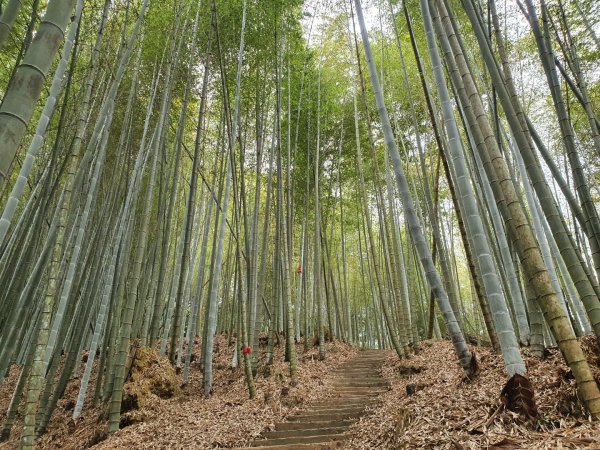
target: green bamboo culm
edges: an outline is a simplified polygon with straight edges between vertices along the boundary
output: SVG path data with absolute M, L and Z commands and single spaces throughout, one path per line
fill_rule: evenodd
M 472 356 L 449 301 L 438 273 L 433 263 L 431 253 L 424 236 L 420 220 L 416 212 L 402 165 L 399 152 L 394 137 L 378 79 L 377 70 L 372 55 L 364 19 L 360 0 L 354 0 L 363 43 L 376 102 L 377 108 L 382 125 L 387 151 L 389 152 L 396 179 L 398 191 L 401 197 L 409 229 L 417 252 L 426 274 L 427 280 L 435 296 L 443 316 L 461 365 L 465 371 L 470 371 Z
M 51 0 L 48 4 L 45 15 L 40 24 L 33 41 L 30 45 L 5 94 L 0 109 L 0 190 L 10 175 L 12 163 L 26 130 L 42 90 L 55 56 L 63 42 L 65 30 L 77 0 Z

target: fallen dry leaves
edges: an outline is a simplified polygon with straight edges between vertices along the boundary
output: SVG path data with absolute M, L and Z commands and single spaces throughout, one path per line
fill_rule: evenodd
M 381 402 L 351 428 L 355 436 L 347 443 L 347 449 L 501 449 L 600 449 L 600 424 L 589 419 L 576 395 L 575 383 L 558 350 L 548 350 L 546 360 L 538 360 L 525 354 L 529 377 L 535 389 L 535 396 L 540 415 L 536 423 L 525 423 L 517 415 L 501 407 L 500 394 L 507 379 L 503 369 L 503 359 L 484 347 L 476 347 L 481 369 L 479 374 L 472 382 L 464 382 L 463 372 L 458 365 L 451 343 L 447 341 L 425 341 L 420 353 L 402 361 L 391 355 L 382 368 L 382 374 L 390 384 L 391 390 L 381 395 Z M 583 344 L 596 373 L 599 360 L 597 345 L 593 338 L 585 338 Z
M 267 377 L 263 369 L 264 347 L 260 353 L 259 373 L 256 379 L 257 397 L 249 400 L 242 368 L 231 369 L 233 347 L 227 345 L 227 337 L 218 337 L 215 344 L 213 396 L 205 399 L 202 388 L 202 374 L 197 361 L 193 361 L 188 384 L 172 392 L 172 368 L 164 366 L 166 359 L 152 358 L 153 350 L 139 349 L 138 370 L 134 364 L 131 380 L 124 387 L 126 395 L 135 394 L 138 405 L 122 415 L 122 426 L 127 425 L 115 434 L 107 436 L 107 417 L 104 408 L 90 406 L 94 386 L 91 382 L 82 416 L 76 424 L 70 418 L 79 387 L 79 378 L 75 377 L 69 384 L 65 397 L 60 402 L 46 433 L 38 442 L 38 450 L 76 450 L 90 448 L 101 450 L 130 449 L 193 449 L 204 450 L 247 445 L 263 431 L 309 402 L 331 396 L 329 372 L 343 362 L 356 355 L 357 350 L 341 342 L 327 343 L 326 361 L 319 361 L 317 349 L 304 351 L 302 345 L 297 345 L 298 357 L 298 382 L 295 387 L 290 385 L 288 364 L 283 361 L 283 345 L 275 346 L 274 363 Z M 0 388 L 0 411 L 7 411 L 11 391 L 18 377 L 18 370 L 12 370 L 10 379 Z M 0 445 L 0 450 L 17 448 L 22 419 L 19 415 L 9 441 Z M 200 355 L 199 346 L 196 342 L 193 354 Z M 177 375 L 180 383 L 182 375 Z
M 535 359 L 524 353 L 540 416 L 536 423 L 525 423 L 516 414 L 502 408 L 500 394 L 506 382 L 502 359 L 485 347 L 475 347 L 482 370 L 474 380 L 466 383 L 449 341 L 425 341 L 419 354 L 401 362 L 392 353 L 382 368 L 382 374 L 392 387 L 351 429 L 354 435 L 344 448 L 355 449 L 600 449 L 600 424 L 590 421 L 578 400 L 574 382 L 557 349 L 550 349 L 545 360 Z M 249 400 L 241 369 L 230 369 L 232 349 L 224 336 L 216 341 L 214 394 L 211 398 L 204 398 L 201 384 L 202 374 L 196 360 L 192 365 L 189 384 L 178 391 L 178 385 L 173 386 L 173 376 L 181 383 L 181 378 L 153 350 L 142 349 L 125 391 L 139 396 L 139 406 L 122 415 L 124 428 L 110 437 L 106 433 L 106 410 L 91 406 L 92 383 L 81 419 L 75 425 L 70 418 L 79 386 L 79 378 L 72 379 L 46 433 L 38 442 L 38 448 L 46 450 L 75 450 L 89 448 L 100 450 L 129 449 L 215 449 L 247 445 L 262 432 L 310 402 L 332 396 L 330 371 L 356 354 L 357 350 L 339 342 L 327 344 L 327 360 L 320 362 L 316 348 L 306 352 L 298 345 L 298 386 L 290 386 L 288 365 L 283 362 L 283 347 L 275 347 L 275 362 L 268 377 L 262 365 L 265 350 L 261 348 L 261 362 L 256 380 L 257 398 Z M 5 411 L 19 371 L 15 367 L 0 389 L 0 411 Z M 587 337 L 582 342 L 596 375 L 600 374 L 600 356 L 596 340 Z M 21 426 L 19 415 L 9 442 L 0 445 L 0 449 L 16 449 Z M 198 343 L 193 352 L 199 354 Z

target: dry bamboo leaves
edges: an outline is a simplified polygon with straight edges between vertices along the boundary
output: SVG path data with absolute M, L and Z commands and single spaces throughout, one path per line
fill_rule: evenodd
M 352 429 L 354 436 L 345 448 L 355 450 L 409 448 L 438 449 L 600 449 L 600 424 L 590 421 L 578 399 L 575 384 L 558 351 L 549 350 L 546 360 L 538 360 L 525 354 L 529 378 L 536 388 L 536 406 L 539 416 L 536 421 L 524 421 L 518 413 L 504 407 L 499 395 L 507 385 L 501 357 L 482 347 L 477 348 L 480 375 L 468 383 L 463 382 L 464 371 L 457 365 L 451 343 L 444 341 L 425 341 L 421 353 L 401 362 L 393 354 L 381 370 L 392 389 L 382 394 L 380 404 L 369 408 L 368 412 Z M 39 441 L 42 449 L 79 449 L 89 447 L 96 449 L 211 449 L 244 445 L 307 402 L 331 396 L 328 373 L 336 366 L 355 354 L 355 350 L 341 343 L 329 344 L 327 360 L 319 362 L 316 348 L 306 352 L 299 360 L 299 386 L 289 386 L 287 365 L 283 362 L 283 348 L 276 348 L 276 361 L 269 377 L 259 376 L 256 381 L 259 394 L 255 400 L 248 400 L 242 372 L 230 369 L 231 354 L 225 338 L 219 338 L 218 346 L 221 350 L 215 357 L 215 395 L 210 399 L 203 399 L 200 372 L 197 363 L 193 364 L 190 381 L 179 394 L 167 400 L 155 394 L 144 397 L 143 406 L 126 414 L 134 423 L 107 439 L 105 431 L 106 421 L 103 410 L 87 406 L 79 424 L 70 423 L 69 403 L 76 397 L 79 379 L 72 380 L 46 435 Z M 161 379 L 160 362 L 152 362 L 152 354 L 145 363 L 144 348 L 134 362 L 133 379 L 139 371 L 137 365 L 150 377 Z M 581 341 L 596 374 L 600 372 L 597 342 L 590 337 Z M 0 390 L 0 410 L 5 410 L 10 398 L 10 390 L 19 375 L 14 367 L 7 381 Z M 527 384 L 519 380 L 516 397 L 532 408 L 524 399 Z M 13 449 L 16 441 L 12 440 L 0 445 L 0 449 Z M 408 386 L 415 388 L 411 395 L 407 395 Z M 139 382 L 150 383 L 145 376 Z M 90 397 L 85 405 L 92 405 Z
M 540 361 L 525 354 L 529 379 L 535 384 L 538 419 L 533 421 L 523 420 L 520 414 L 504 407 L 499 397 L 506 380 L 501 357 L 492 353 L 490 348 L 479 347 L 477 351 L 480 368 L 479 376 L 467 383 L 463 382 L 464 372 L 456 363 L 451 343 L 444 341 L 425 341 L 421 353 L 403 361 L 391 357 L 381 371 L 393 389 L 381 395 L 382 403 L 353 427 L 355 435 L 345 448 L 354 450 L 371 449 L 484 449 L 600 449 L 600 424 L 590 421 L 576 396 L 575 382 L 564 374 L 569 371 L 558 352 L 552 352 L 548 359 Z M 519 379 L 516 398 L 524 402 L 533 414 L 533 407 L 524 391 L 528 384 Z M 586 352 L 597 351 L 595 345 L 584 338 L 582 345 Z M 410 396 L 406 391 L 409 386 L 420 386 Z M 592 364 L 598 363 L 592 355 L 589 359 Z
M 88 396 L 82 416 L 77 424 L 73 424 L 68 406 L 77 396 L 80 380 L 76 377 L 72 379 L 45 435 L 38 442 L 38 450 L 77 450 L 87 448 L 108 450 L 123 449 L 177 449 L 204 450 L 246 445 L 267 428 L 301 407 L 304 403 L 332 396 L 327 374 L 358 351 L 341 342 L 327 343 L 327 359 L 319 362 L 317 348 L 303 353 L 303 344 L 297 346 L 298 354 L 306 356 L 299 361 L 298 386 L 289 385 L 289 365 L 283 362 L 283 346 L 275 347 L 274 363 L 269 378 L 261 374 L 257 377 L 257 399 L 249 400 L 242 370 L 230 368 L 232 347 L 228 347 L 226 337 L 219 337 L 214 344 L 220 351 L 214 354 L 215 377 L 214 382 L 215 395 L 208 399 L 203 397 L 201 373 L 197 359 L 192 365 L 189 383 L 181 388 L 181 375 L 176 373 L 166 358 L 159 358 L 154 350 L 143 348 L 138 350 L 133 365 L 131 380 L 125 384 L 125 392 L 136 396 L 137 406 L 123 415 L 125 428 L 108 438 L 106 431 L 106 414 L 102 409 L 92 407 L 92 397 Z M 18 370 L 13 368 L 7 381 L 0 388 L 0 412 L 6 411 L 14 384 L 18 378 Z M 17 421 L 10 441 L 0 444 L 0 450 L 11 450 L 16 447 L 21 425 Z M 193 352 L 198 356 L 200 348 L 197 342 Z M 173 385 L 174 376 L 178 383 Z

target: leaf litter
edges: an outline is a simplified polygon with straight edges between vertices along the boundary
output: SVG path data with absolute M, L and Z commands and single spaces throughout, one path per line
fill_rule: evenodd
M 267 374 L 264 363 L 264 347 L 260 352 L 259 371 L 256 379 L 257 397 L 249 400 L 242 368 L 231 369 L 232 349 L 224 335 L 216 339 L 214 362 L 214 395 L 208 399 L 203 396 L 202 375 L 197 359 L 192 363 L 189 383 L 181 387 L 181 375 L 154 349 L 139 349 L 124 391 L 125 410 L 122 415 L 121 430 L 110 437 L 107 433 L 107 409 L 92 404 L 94 382 L 90 384 L 82 417 L 75 423 L 70 419 L 80 384 L 79 372 L 72 378 L 44 436 L 38 440 L 36 448 L 46 450 L 76 450 L 90 448 L 101 450 L 128 449 L 213 449 L 246 446 L 263 431 L 273 429 L 276 423 L 314 401 L 333 396 L 331 371 L 359 351 L 341 342 L 327 343 L 327 360 L 319 362 L 317 349 L 303 350 L 303 345 L 298 344 L 298 385 L 290 385 L 288 364 L 283 361 L 284 349 L 282 345 L 274 347 L 274 362 Z M 600 423 L 591 421 L 578 398 L 574 379 L 557 348 L 548 348 L 542 361 L 523 351 L 529 378 L 533 386 L 539 417 L 532 422 L 505 408 L 501 396 L 506 380 L 502 358 L 487 347 L 476 347 L 481 371 L 472 381 L 465 381 L 464 373 L 457 363 L 451 343 L 447 341 L 424 341 L 420 353 L 401 361 L 391 352 L 380 371 L 391 386 L 351 429 L 353 436 L 344 446 L 347 450 L 380 449 L 600 449 Z M 600 381 L 600 354 L 598 341 L 591 336 L 580 340 L 596 377 Z M 6 411 L 20 371 L 18 367 L 13 367 L 0 389 L 0 411 Z M 22 422 L 21 407 L 9 441 L 0 444 L 1 450 L 17 448 Z M 192 355 L 200 355 L 200 346 L 196 341 Z
M 394 355 L 389 356 L 381 370 L 383 377 L 389 382 L 391 389 L 380 396 L 380 402 L 352 426 L 353 437 L 344 448 L 353 450 L 372 449 L 541 449 L 600 449 L 600 423 L 592 421 L 578 398 L 574 379 L 557 348 L 549 348 L 543 361 L 529 355 L 526 348 L 523 352 L 528 371 L 527 375 L 533 386 L 539 415 L 533 422 L 503 407 L 501 393 L 507 381 L 502 358 L 487 347 L 477 347 L 480 369 L 479 374 L 472 381 L 464 381 L 464 371 L 458 366 L 453 348 L 449 341 L 424 341 L 420 353 L 407 360 L 400 360 Z M 597 380 L 600 380 L 600 352 L 596 337 L 584 337 L 581 342 Z
M 326 360 L 319 361 L 317 348 L 304 351 L 302 343 L 296 345 L 298 357 L 298 383 L 293 387 L 290 382 L 289 364 L 284 361 L 284 339 L 280 338 L 281 345 L 274 346 L 274 364 L 265 370 L 265 348 L 260 348 L 258 374 L 255 379 L 257 394 L 255 399 L 249 399 L 243 369 L 231 367 L 233 348 L 226 336 L 218 336 L 215 341 L 215 350 L 213 362 L 213 394 L 209 399 L 204 396 L 199 358 L 193 358 L 188 384 L 182 386 L 182 374 L 173 368 L 166 357 L 161 357 L 156 349 L 138 348 L 129 379 L 125 385 L 120 430 L 112 435 L 108 435 L 108 412 L 106 406 L 93 406 L 93 396 L 97 371 L 95 366 L 82 415 L 76 423 L 71 418 L 79 389 L 81 369 L 70 381 L 65 394 L 61 399 L 45 434 L 37 441 L 36 448 L 42 450 L 77 450 L 91 448 L 97 450 L 142 449 L 192 449 L 203 450 L 247 446 L 265 430 L 274 428 L 275 424 L 310 402 L 333 396 L 329 372 L 356 354 L 359 350 L 339 341 L 326 343 Z M 14 366 L 0 389 L 0 411 L 4 417 L 21 370 Z M 0 444 L 0 450 L 17 448 L 22 425 L 22 408 L 20 408 L 9 441 Z M 199 340 L 194 345 L 192 356 L 201 355 Z

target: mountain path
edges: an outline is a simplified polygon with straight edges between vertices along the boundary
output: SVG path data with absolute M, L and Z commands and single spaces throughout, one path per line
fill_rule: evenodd
M 367 407 L 376 403 L 379 395 L 389 389 L 388 383 L 378 372 L 390 351 L 364 350 L 353 358 L 331 372 L 333 396 L 307 405 L 301 412 L 288 416 L 286 421 L 277 423 L 274 431 L 264 431 L 259 439 L 255 440 L 250 447 L 240 448 L 236 450 L 293 450 L 326 450 L 340 447 L 352 436 L 348 428 L 364 415 Z

